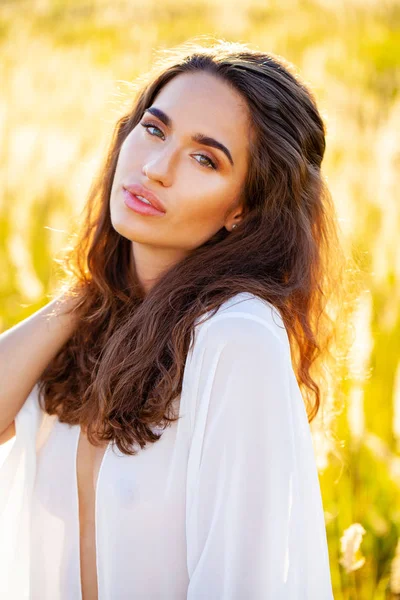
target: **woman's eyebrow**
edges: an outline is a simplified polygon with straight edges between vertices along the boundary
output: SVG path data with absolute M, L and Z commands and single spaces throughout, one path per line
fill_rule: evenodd
M 233 167 L 234 163 L 230 152 L 226 146 L 220 142 L 210 137 L 203 134 L 197 133 L 192 136 L 192 140 L 201 144 L 221 150 L 227 157 Z M 149 107 L 144 111 L 151 113 L 167 126 L 167 127 L 172 128 L 172 122 L 171 118 L 167 115 L 162 110 L 155 107 Z

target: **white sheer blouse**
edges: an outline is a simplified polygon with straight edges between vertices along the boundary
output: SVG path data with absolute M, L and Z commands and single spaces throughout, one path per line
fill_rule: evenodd
M 180 419 L 167 428 L 159 441 L 144 448 L 135 456 L 125 456 L 111 443 L 104 454 L 97 481 L 95 510 L 98 594 L 100 600 L 333 600 L 324 516 L 312 438 L 302 397 L 291 365 L 289 341 L 280 314 L 272 305 L 250 294 L 240 293 L 224 303 L 210 320 L 196 324 L 194 341 L 186 359 L 182 392 L 176 400 Z M 81 600 L 76 459 L 80 427 L 64 424 L 40 410 L 36 384 L 16 418 L 16 436 L 6 444 L 8 453 L 0 469 L 0 597 L 9 600 Z

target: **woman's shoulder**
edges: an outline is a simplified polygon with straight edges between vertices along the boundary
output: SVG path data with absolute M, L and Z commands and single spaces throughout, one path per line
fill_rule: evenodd
M 209 311 L 201 316 L 196 325 L 196 337 L 197 345 L 201 344 L 201 340 L 207 337 L 208 342 L 213 339 L 220 341 L 224 339 L 231 339 L 233 343 L 238 343 L 249 338 L 259 338 L 263 336 L 272 336 L 289 350 L 289 342 L 286 328 L 280 312 L 272 303 L 250 292 L 240 292 L 223 302 L 214 314 Z

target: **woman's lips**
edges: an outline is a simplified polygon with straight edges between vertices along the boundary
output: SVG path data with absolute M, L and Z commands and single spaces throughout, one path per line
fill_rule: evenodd
M 165 213 L 157 209 L 153 206 L 142 201 L 129 191 L 123 187 L 124 202 L 127 207 L 140 214 L 147 215 L 164 215 Z
M 161 200 L 156 194 L 141 184 L 139 183 L 132 183 L 128 184 L 123 184 L 122 187 L 128 191 L 133 195 L 140 198 L 143 198 L 149 202 L 153 207 L 162 212 L 166 212 L 165 206 Z

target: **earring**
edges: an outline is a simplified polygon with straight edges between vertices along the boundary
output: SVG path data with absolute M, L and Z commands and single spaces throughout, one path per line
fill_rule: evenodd
M 232 231 L 236 226 L 237 228 L 237 223 L 234 223 L 232 226 Z

